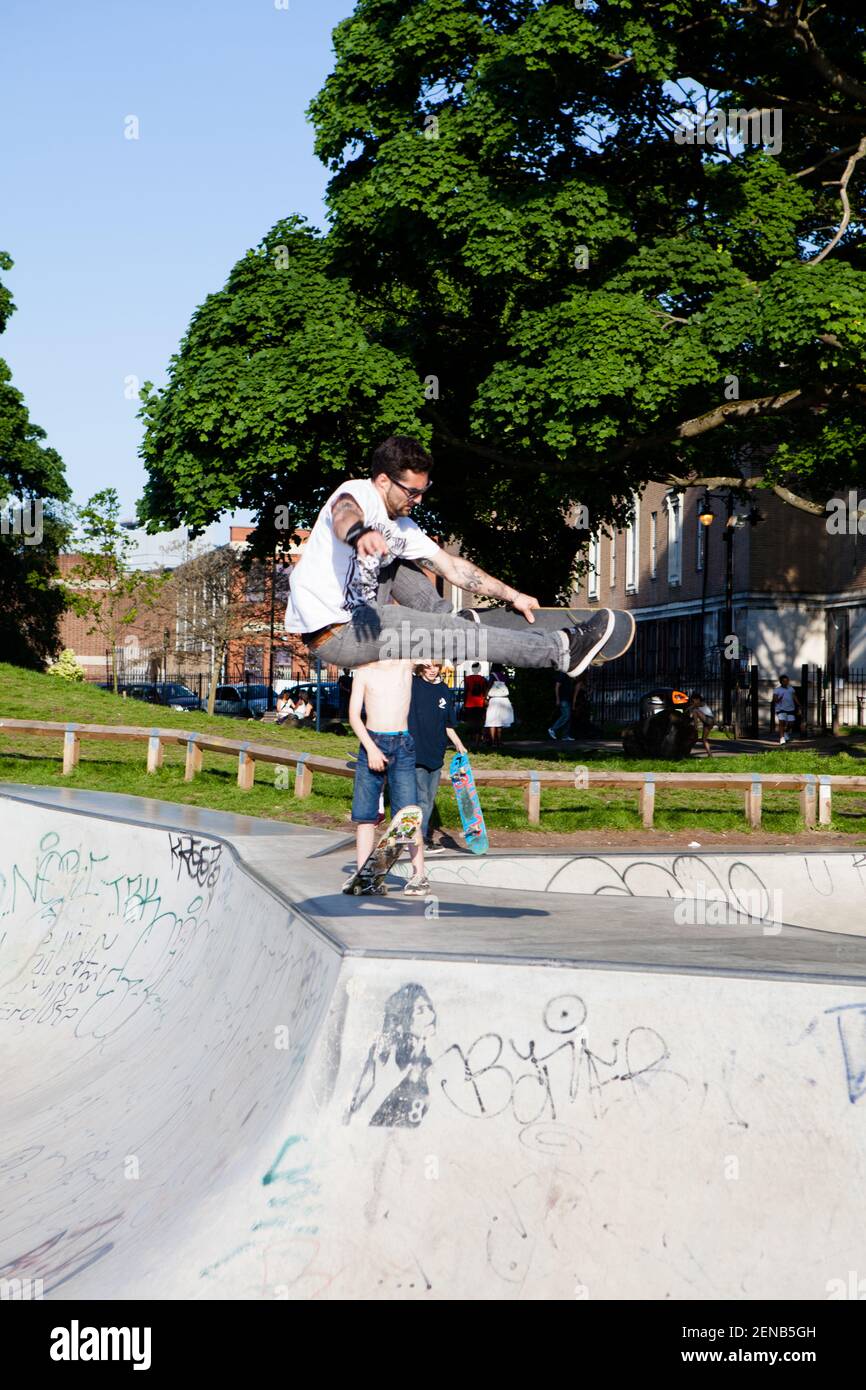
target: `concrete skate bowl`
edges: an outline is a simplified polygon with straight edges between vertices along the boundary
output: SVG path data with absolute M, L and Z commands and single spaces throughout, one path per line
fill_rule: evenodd
M 709 904 L 722 904 L 750 918 L 839 934 L 866 935 L 866 852 L 855 850 L 779 852 L 704 850 L 648 853 L 615 851 L 599 854 L 520 854 L 430 861 L 428 872 L 433 882 L 528 892 L 544 892 L 651 899 L 690 899 L 703 904 L 704 917 L 712 923 L 715 914 Z
M 348 954 L 245 868 L 231 842 L 0 799 L 0 1061 L 0 1280 L 41 1281 L 45 1298 L 441 1299 L 820 1298 L 866 1260 L 866 981 L 703 977 L 673 972 L 524 965 L 503 960 L 428 958 L 407 943 L 403 957 Z M 327 859 L 316 861 L 316 877 L 341 877 Z

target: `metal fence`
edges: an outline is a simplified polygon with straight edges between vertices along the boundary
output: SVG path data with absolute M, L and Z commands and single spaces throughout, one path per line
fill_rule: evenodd
M 591 668 L 586 682 L 589 716 L 593 724 L 603 727 L 610 724 L 625 725 L 639 718 L 641 698 L 654 689 L 674 688 L 689 693 L 699 693 L 714 713 L 717 725 L 722 723 L 725 678 L 717 662 L 708 667 L 676 671 L 666 676 L 647 677 L 625 676 L 619 673 L 614 665 Z M 732 716 L 739 730 L 744 734 L 756 731 L 760 719 L 759 692 L 756 667 L 739 664 L 732 675 Z

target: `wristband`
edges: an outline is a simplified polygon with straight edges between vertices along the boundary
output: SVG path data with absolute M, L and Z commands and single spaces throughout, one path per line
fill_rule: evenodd
M 373 527 L 364 525 L 363 522 L 355 522 L 348 530 L 345 537 L 345 542 L 355 549 L 361 536 L 373 530 Z

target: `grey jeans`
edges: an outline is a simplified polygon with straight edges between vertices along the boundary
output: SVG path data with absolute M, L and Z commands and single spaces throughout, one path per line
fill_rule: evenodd
M 416 779 L 416 795 L 417 803 L 422 811 L 422 834 L 424 839 L 428 839 L 431 829 L 431 819 L 438 825 L 440 821 L 436 811 L 436 796 L 441 776 L 442 768 L 429 769 L 416 765 L 415 773 Z
M 457 617 L 415 563 L 394 559 L 381 572 L 376 604 L 356 608 L 351 621 L 315 650 L 315 656 L 325 662 L 346 668 L 382 659 L 434 660 L 455 663 L 482 660 L 522 668 L 566 669 L 566 650 L 558 632 L 536 630 L 529 624 L 515 630 L 496 628 Z

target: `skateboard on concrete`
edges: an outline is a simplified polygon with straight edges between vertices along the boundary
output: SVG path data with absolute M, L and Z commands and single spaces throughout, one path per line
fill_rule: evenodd
M 415 841 L 420 831 L 423 817 L 420 807 L 411 805 L 403 808 L 394 816 L 363 865 L 359 867 L 343 887 L 343 893 L 354 895 L 387 895 L 385 877 L 399 858 L 405 847 Z
M 449 766 L 449 774 L 454 790 L 466 845 L 473 853 L 482 854 L 490 847 L 477 789 L 468 756 L 464 754 L 454 753 Z
M 593 660 L 592 665 L 600 665 L 619 658 L 631 647 L 635 632 L 635 619 L 629 611 L 613 609 L 615 620 L 613 631 L 602 649 Z M 562 629 L 576 623 L 584 622 L 594 615 L 599 609 L 589 609 L 542 607 L 534 611 L 535 626 L 544 630 Z M 478 609 L 474 610 L 483 626 L 520 630 L 529 626 L 522 614 L 506 608 L 488 610 Z

